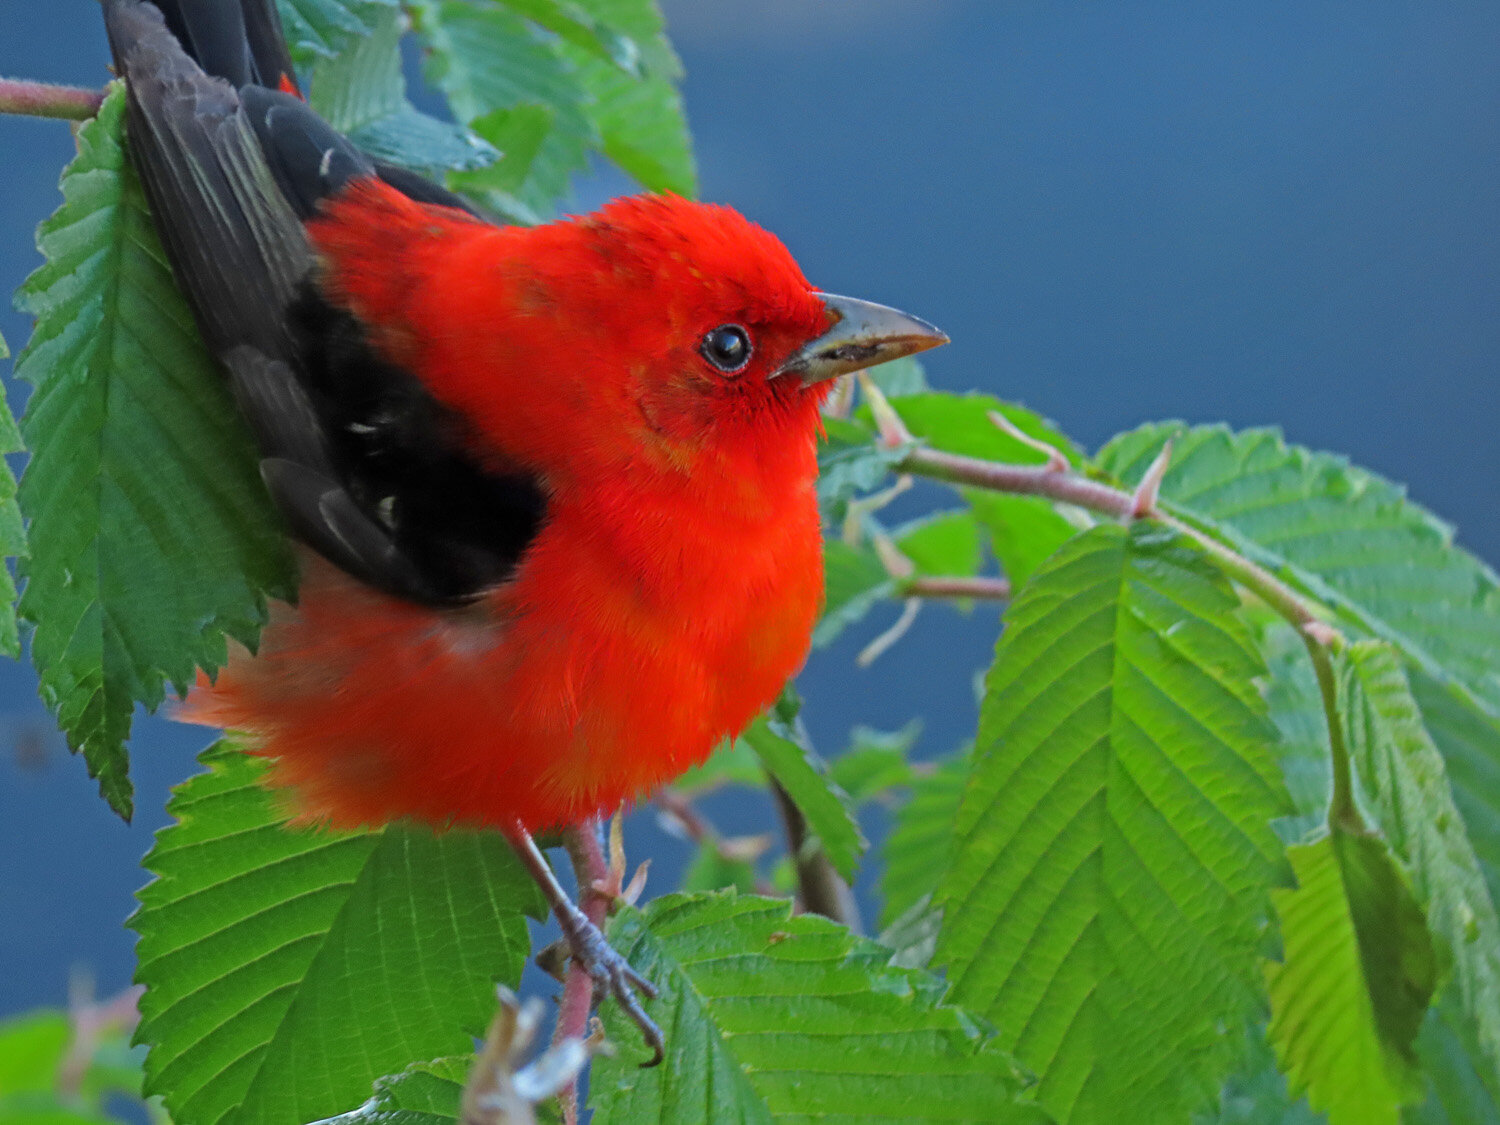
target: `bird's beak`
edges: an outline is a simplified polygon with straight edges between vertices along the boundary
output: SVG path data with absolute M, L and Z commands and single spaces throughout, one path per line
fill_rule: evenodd
M 949 342 L 949 337 L 931 324 L 888 307 L 847 297 L 815 292 L 835 320 L 829 329 L 791 354 L 771 376 L 797 375 L 806 387 L 846 373 L 866 368 L 929 349 Z

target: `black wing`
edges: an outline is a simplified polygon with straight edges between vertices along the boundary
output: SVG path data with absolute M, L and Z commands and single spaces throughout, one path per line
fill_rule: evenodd
M 291 72 L 272 0 L 105 0 L 106 23 L 116 63 L 128 86 L 128 139 L 170 261 L 210 348 L 222 361 L 261 450 L 263 477 L 294 535 L 347 572 L 396 596 L 428 604 L 463 602 L 508 579 L 545 519 L 545 493 L 530 474 L 496 474 L 473 456 L 474 440 L 460 417 L 435 400 L 414 375 L 382 358 L 351 314 L 325 300 L 312 281 L 313 256 L 301 222 L 352 179 L 375 174 L 417 201 L 467 207 L 456 195 L 409 172 L 375 164 L 294 96 L 264 87 Z

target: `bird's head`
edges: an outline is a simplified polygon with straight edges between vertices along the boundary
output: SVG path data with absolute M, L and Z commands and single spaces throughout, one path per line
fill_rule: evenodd
M 793 426 L 810 436 L 834 377 L 943 344 L 948 338 L 932 325 L 886 307 L 815 291 L 782 241 L 730 208 L 659 195 L 620 197 L 594 213 L 563 222 L 551 235 L 562 251 L 548 260 L 570 284 L 553 287 L 569 323 L 589 325 L 588 364 L 593 387 L 607 386 L 625 397 L 632 408 L 614 416 L 641 425 L 665 445 L 691 449 L 697 445 L 763 439 L 768 431 Z

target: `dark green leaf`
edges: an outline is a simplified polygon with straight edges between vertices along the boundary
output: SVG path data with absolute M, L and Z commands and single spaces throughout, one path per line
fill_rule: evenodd
M 321 1125 L 449 1125 L 459 1117 L 464 1086 L 474 1059 L 471 1053 L 412 1064 L 398 1074 L 376 1079 L 372 1098 L 357 1109 L 325 1120 Z
M 371 156 L 424 173 L 433 174 L 449 169 L 473 169 L 493 163 L 500 154 L 489 144 L 460 127 L 419 113 L 407 100 L 399 47 L 404 21 L 399 10 L 393 9 L 377 16 L 368 36 L 355 42 L 335 59 L 322 60 L 313 67 L 309 104 Z
M 663 992 L 651 1009 L 669 1033 L 666 1060 L 659 1068 L 641 1071 L 637 1034 L 612 1004 L 603 1011 L 610 1037 L 624 1048 L 617 1057 L 595 1059 L 590 1093 L 595 1125 L 796 1121 L 1033 1123 L 1047 1120 L 1036 1108 L 1017 1101 L 1022 1082 L 1013 1065 L 972 1017 L 943 1003 L 944 984 L 929 975 L 889 966 L 889 951 L 815 915 L 791 916 L 789 902 L 728 894 L 675 896 L 654 901 L 643 913 L 623 910 L 610 922 L 611 941 Z
M 1312 1107 L 1326 1113 L 1331 1125 L 1396 1125 L 1401 1106 L 1421 1098 L 1414 1044 L 1437 978 L 1438 965 L 1421 909 L 1385 844 L 1377 838 L 1351 835 L 1336 828 L 1319 840 L 1287 849 L 1298 881 L 1297 889 L 1272 892 L 1281 922 L 1284 961 L 1266 966 L 1273 1015 L 1269 1033 L 1294 1094 L 1306 1091 Z
M 226 658 L 225 634 L 252 645 L 266 614 L 266 597 L 291 595 L 291 565 L 249 436 L 177 290 L 146 211 L 145 199 L 119 145 L 124 90 L 116 88 L 96 118 L 78 131 L 79 154 L 63 175 L 64 205 L 40 227 L 38 241 L 48 261 L 20 289 L 18 305 L 38 318 L 32 340 L 17 362 L 17 375 L 35 385 L 23 427 L 32 453 L 20 490 L 21 507 L 32 523 L 20 616 L 36 625 L 31 648 L 44 699 L 55 711 L 73 749 L 80 750 L 111 807 L 128 816 L 132 802 L 125 742 L 137 702 L 156 709 L 169 682 L 180 692 L 193 682 L 196 668 L 215 671 Z
M 1466 1012 L 1476 1023 L 1478 1042 L 1487 1056 L 1488 1074 L 1500 1084 L 1500 921 L 1448 785 L 1442 756 L 1429 737 L 1395 651 L 1384 642 L 1368 641 L 1350 645 L 1344 655 L 1347 671 L 1341 686 L 1341 706 L 1351 753 L 1377 823 L 1408 870 L 1432 930 L 1451 951 L 1458 995 Z
M 990 549 L 1005 574 L 1016 587 L 1029 578 L 1039 565 L 1077 532 L 1091 525 L 1088 515 L 1080 510 L 1064 510 L 1039 497 L 1012 496 L 976 489 L 964 489 L 960 492 L 969 503 L 976 518 L 988 533 Z
M 522 105 L 517 107 L 497 109 L 472 121 L 471 128 L 474 133 L 495 147 L 502 155 L 500 159 L 485 169 L 453 177 L 451 183 L 456 189 L 472 192 L 499 192 L 511 197 L 521 190 L 553 124 L 553 113 L 546 106 Z
M 776 710 L 755 719 L 741 737 L 757 754 L 768 773 L 779 782 L 806 818 L 810 830 L 834 866 L 846 881 L 852 881 L 859 858 L 868 845 L 853 814 L 849 797 L 829 778 L 826 765 L 811 747 L 795 707 L 789 709 L 779 706 Z
M 960 805 L 951 862 L 936 899 L 946 915 L 937 960 L 948 965 L 956 999 L 997 1022 L 1003 1042 L 1040 1073 L 1039 1101 L 1066 1122 L 1175 1122 L 1215 1097 L 1241 1029 L 1259 1007 L 1259 956 L 1267 943 L 1270 887 L 1288 876 L 1270 821 L 1290 808 L 1270 751 L 1276 735 L 1255 685 L 1264 666 L 1236 612 L 1239 600 L 1217 569 L 1184 540 L 1160 527 L 1102 525 L 1079 535 L 1041 567 L 1010 608 L 982 708 L 974 771 Z
M 1193 1115 L 1194 1125 L 1325 1125 L 1326 1117 L 1309 1109 L 1304 1098 L 1293 1098 L 1287 1093 L 1287 1082 L 1277 1067 L 1274 1055 L 1265 1038 L 1265 1027 L 1246 1028 L 1241 1062 L 1225 1081 L 1220 1093 L 1219 1104 L 1212 1109 Z
M 498 0 L 503 6 L 557 35 L 559 39 L 613 66 L 632 77 L 640 77 L 643 72 L 644 62 L 640 46 L 621 30 L 621 25 L 606 25 L 589 12 L 587 2 L 574 3 L 563 0 Z
M 1429 1012 L 1418 1040 L 1418 1051 L 1426 1082 L 1426 1097 L 1422 1104 L 1408 1108 L 1402 1118 L 1406 1125 L 1500 1125 L 1500 1085 L 1477 1069 L 1475 1063 L 1482 1055 L 1474 1038 L 1474 1024 L 1465 1017 L 1454 987 L 1451 982 L 1438 1004 Z
M 262 787 L 266 764 L 222 744 L 203 755 L 209 770 L 179 787 L 169 807 L 178 823 L 162 832 L 144 865 L 158 877 L 142 891 L 132 926 L 140 936 L 138 980 L 146 984 L 139 1038 L 148 1044 L 147 1091 L 162 1094 L 176 1122 L 298 1125 L 360 1105 L 376 1080 L 419 1057 L 467 1053 L 494 1013 L 494 981 L 516 982 L 529 951 L 526 915 L 541 915 L 536 888 L 498 834 L 451 830 L 438 836 L 416 826 L 353 834 L 289 828 L 282 798 Z

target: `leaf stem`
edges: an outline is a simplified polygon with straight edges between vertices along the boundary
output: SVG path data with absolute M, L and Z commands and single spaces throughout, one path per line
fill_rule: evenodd
M 1355 800 L 1352 762 L 1338 708 L 1338 685 L 1332 658 L 1336 645 L 1322 641 L 1304 630 L 1303 638 L 1310 656 L 1318 683 L 1327 721 L 1332 768 L 1332 783 L 1327 819 L 1329 825 L 1355 835 L 1364 835 L 1369 831 Z
M 994 577 L 929 576 L 914 578 L 901 585 L 899 595 L 932 599 L 964 599 L 1006 601 L 1011 598 L 1011 583 L 1006 579 Z
M 98 111 L 104 99 L 103 91 L 33 81 L 0 77 L 0 113 L 56 119 L 82 121 L 93 117 Z

